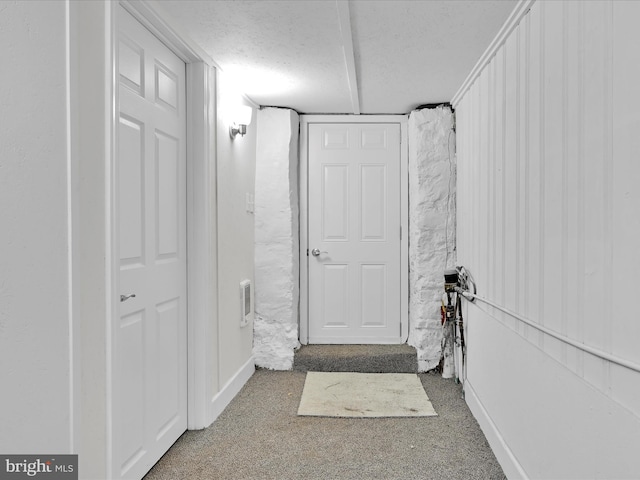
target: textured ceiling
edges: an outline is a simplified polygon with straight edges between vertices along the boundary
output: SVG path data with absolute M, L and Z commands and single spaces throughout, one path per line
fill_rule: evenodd
M 184 31 L 238 84 L 239 89 L 259 105 L 290 107 L 302 113 L 405 113 L 422 104 L 449 102 L 516 5 L 516 0 L 322 0 L 213 0 L 163 0 L 155 3 Z

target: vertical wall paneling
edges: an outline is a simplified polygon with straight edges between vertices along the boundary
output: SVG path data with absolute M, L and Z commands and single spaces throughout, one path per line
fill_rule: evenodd
M 521 307 L 521 277 L 520 272 L 522 271 L 521 258 L 522 247 L 521 243 L 523 218 L 520 216 L 522 201 L 520 187 L 522 164 L 522 151 L 521 147 L 522 139 L 521 113 L 521 86 L 522 78 L 521 74 L 522 34 L 523 27 L 519 25 L 516 30 L 515 34 L 516 36 L 514 73 L 516 82 L 514 102 L 515 102 L 514 110 L 515 136 L 515 166 L 514 177 L 511 183 L 512 184 L 515 206 L 514 204 L 515 228 L 514 236 L 515 248 L 515 257 L 512 272 L 513 277 L 512 280 L 515 286 L 513 305 L 513 310 L 518 311 Z M 515 322 L 515 330 L 520 332 L 521 326 L 519 322 Z
M 563 230 L 562 219 L 563 198 L 562 177 L 564 160 L 563 155 L 563 92 L 562 88 L 564 72 L 563 53 L 564 36 L 563 31 L 563 2 L 543 2 L 544 6 L 542 20 L 544 40 L 543 57 L 543 94 L 541 119 L 543 132 L 542 163 L 543 174 L 541 208 L 543 215 L 543 226 L 541 233 L 542 257 L 540 278 L 542 282 L 541 323 L 555 331 L 560 331 L 561 304 L 563 295 L 561 247 Z M 561 347 L 559 342 L 550 338 L 545 338 L 545 348 L 554 358 L 559 359 Z
M 494 259 L 495 265 L 495 287 L 494 296 L 499 302 L 504 303 L 504 265 L 505 261 L 504 248 L 504 235 L 505 229 L 504 220 L 505 200 L 504 202 L 505 179 L 504 175 L 505 169 L 505 132 L 506 124 L 505 120 L 506 104 L 505 86 L 506 66 L 506 46 L 503 45 L 496 55 L 496 89 L 495 93 L 496 105 L 495 152 L 495 163 L 494 176 L 495 180 L 494 199 L 494 207 L 495 227 L 494 238 L 496 255 Z M 502 313 L 496 313 L 502 317 Z
M 458 263 L 468 268 L 475 277 L 479 294 L 527 319 L 577 342 L 630 362 L 640 363 L 640 324 L 635 313 L 636 273 L 640 268 L 640 249 L 636 248 L 640 227 L 638 178 L 640 173 L 640 94 L 636 79 L 640 76 L 639 28 L 640 2 L 558 0 L 554 2 L 536 1 L 507 29 L 509 33 L 491 47 L 481 68 L 476 68 L 455 99 L 458 155 Z M 502 440 L 493 446 L 507 472 L 532 478 L 631 478 L 640 470 L 640 458 L 634 453 L 640 441 L 640 373 L 570 345 L 478 301 L 465 307 L 468 339 L 467 399 L 481 425 Z
M 640 156 L 640 97 L 637 79 L 640 75 L 640 52 L 636 42 L 629 41 L 637 30 L 637 20 L 640 16 L 640 1 L 630 5 L 613 5 L 612 21 L 613 25 L 611 48 L 613 52 L 611 68 L 613 76 L 612 89 L 613 127 L 611 140 L 613 164 L 612 176 L 613 199 L 611 219 L 614 236 L 611 267 L 615 276 L 624 272 L 634 276 L 640 269 L 640 255 L 630 253 L 637 252 L 637 237 L 640 230 L 640 216 L 637 211 L 640 200 L 640 191 L 637 187 L 638 176 L 628 174 L 637 170 Z M 613 306 L 611 318 L 611 348 L 615 353 L 640 363 L 640 351 L 637 342 L 640 337 L 640 321 L 627 319 L 627 315 L 619 314 L 620 308 Z M 611 370 L 612 395 L 621 403 L 628 406 L 640 417 L 640 405 L 635 371 L 616 367 Z M 615 306 L 637 296 L 635 282 L 616 282 L 613 297 Z
M 563 154 L 563 217 L 562 222 L 566 230 L 562 237 L 563 283 L 564 291 L 562 317 L 563 323 L 561 333 L 572 338 L 579 338 L 578 331 L 581 315 L 579 311 L 581 300 L 579 292 L 579 280 L 574 273 L 578 271 L 580 234 L 579 233 L 580 211 L 580 150 L 581 135 L 580 131 L 582 118 L 579 112 L 581 107 L 580 68 L 581 31 L 580 14 L 580 2 L 568 2 L 565 6 L 563 21 L 563 30 L 566 35 L 563 52 L 563 61 L 566 67 L 566 73 L 563 79 L 563 125 L 565 139 Z M 578 373 L 578 349 L 565 345 L 562 360 L 572 371 Z
M 562 230 L 560 238 L 561 244 L 560 258 L 561 262 L 561 292 L 560 331 L 563 335 L 567 335 L 567 318 L 568 306 L 567 302 L 568 292 L 568 245 L 569 241 L 568 224 L 568 169 L 569 163 L 568 150 L 569 144 L 568 129 L 568 81 L 570 73 L 568 66 L 569 28 L 568 30 L 569 19 L 567 11 L 570 5 L 566 2 L 562 4 L 563 10 L 561 18 L 562 42 L 562 58 L 563 72 L 561 85 L 562 91 L 562 136 L 561 140 L 562 150 L 562 179 L 561 183 L 562 201 L 561 219 L 560 223 Z M 561 343 L 561 362 L 567 365 L 567 344 Z
M 467 100 L 473 102 L 474 110 L 474 116 L 468 115 L 467 131 L 476 131 L 474 142 L 467 147 L 473 156 L 473 163 L 475 166 L 473 180 L 468 186 L 473 194 L 467 203 L 467 208 L 471 202 L 471 207 L 473 222 L 475 226 L 473 241 L 475 259 L 482 252 L 482 248 L 486 248 L 486 238 L 481 235 L 481 227 L 483 223 L 479 218 L 486 210 L 486 197 L 478 186 L 482 184 L 486 185 L 485 179 L 487 174 L 486 163 L 486 153 L 488 141 L 488 137 L 482 127 L 478 129 L 472 127 L 479 121 L 486 126 L 486 115 L 487 111 L 486 96 L 482 94 L 486 91 L 486 75 L 482 75 L 475 83 L 475 90 L 477 93 L 477 98 Z
M 602 327 L 606 312 L 605 303 L 600 300 L 605 287 L 603 275 L 602 250 L 604 243 L 604 219 L 602 201 L 605 193 L 602 173 L 605 150 L 603 133 L 606 125 L 603 116 L 605 109 L 605 100 L 603 78 L 605 63 L 604 31 L 605 27 L 603 20 L 604 9 L 602 2 L 585 2 L 585 47 L 586 51 L 585 64 L 585 91 L 584 118 L 590 119 L 584 123 L 585 143 L 584 159 L 585 177 L 585 222 L 584 231 L 585 247 L 584 288 L 583 299 L 585 303 L 584 336 L 585 343 L 599 348 L 603 347 Z M 584 359 L 585 378 L 599 387 L 603 387 L 604 373 L 604 363 L 587 355 Z
M 544 315 L 545 295 L 544 281 L 545 269 L 545 207 L 545 182 L 546 178 L 545 163 L 546 130 L 545 125 L 545 100 L 548 95 L 545 89 L 547 32 L 545 24 L 548 2 L 539 2 L 540 17 L 539 24 L 539 80 L 539 95 L 538 99 L 539 109 L 538 113 L 539 133 L 539 153 L 538 162 L 539 172 L 537 205 L 539 216 L 539 222 L 537 231 L 538 243 L 538 272 L 537 277 L 538 283 L 537 322 L 544 325 L 545 321 Z M 543 333 L 538 333 L 539 346 L 544 350 L 544 337 Z
M 466 122 L 461 125 L 462 131 L 462 135 L 466 135 L 468 130 L 471 138 L 471 142 L 465 142 L 463 148 L 468 168 L 464 169 L 466 174 L 463 178 L 464 182 L 460 187 L 470 194 L 474 191 L 470 190 L 474 177 L 477 173 L 479 159 L 477 154 L 471 146 L 473 145 L 478 133 L 472 130 L 469 131 L 469 125 L 472 120 L 478 113 L 477 102 L 478 98 L 470 98 L 468 103 L 469 105 L 469 114 L 466 118 Z M 475 212 L 468 209 L 462 208 L 466 213 L 464 218 L 459 220 L 465 224 L 462 228 L 466 228 L 469 236 L 466 240 L 465 248 L 475 251 L 477 247 L 472 240 L 476 236 L 476 223 L 472 219 Z M 471 87 L 475 92 L 478 87 L 478 81 Z M 456 139 L 458 135 L 458 131 L 456 131 Z M 458 167 L 458 173 L 461 169 Z
M 489 122 L 490 134 L 490 143 L 491 143 L 488 160 L 489 182 L 489 208 L 488 210 L 489 220 L 488 224 L 489 228 L 488 246 L 491 253 L 489 270 L 491 283 L 487 291 L 494 298 L 496 294 L 496 283 L 497 279 L 496 271 L 497 241 L 496 202 L 497 178 L 496 180 L 497 160 L 498 159 L 496 144 L 498 118 L 497 85 L 497 69 L 498 61 L 492 61 L 490 69 L 491 76 L 490 79 L 490 109 L 491 109 Z
M 585 263 L 585 228 L 586 206 L 582 199 L 585 193 L 585 170 L 584 165 L 585 151 L 584 116 L 584 108 L 586 99 L 585 90 L 585 57 L 586 53 L 585 42 L 585 6 L 583 2 L 578 2 L 578 44 L 577 63 L 578 73 L 577 88 L 578 94 L 576 111 L 578 120 L 577 125 L 578 129 L 577 148 L 577 194 L 578 198 L 577 223 L 577 238 L 575 243 L 577 251 L 577 264 L 574 276 L 577 290 L 577 339 L 584 343 L 584 326 L 585 308 L 584 297 L 585 285 L 583 271 Z M 580 377 L 584 377 L 584 352 L 577 352 L 576 361 L 576 372 Z
M 528 162 L 528 179 L 529 203 L 528 207 L 529 225 L 529 246 L 528 250 L 529 280 L 528 300 L 529 304 L 528 318 L 538 322 L 539 317 L 540 293 L 540 287 L 539 266 L 542 262 L 540 242 L 541 218 L 540 207 L 541 163 L 541 109 L 540 105 L 541 91 L 541 47 L 542 43 L 541 34 L 542 25 L 540 12 L 542 4 L 536 3 L 530 11 L 530 29 L 531 39 L 530 43 L 529 94 L 528 122 L 530 127 L 529 134 L 529 140 L 530 146 Z M 538 336 L 538 331 L 526 329 L 529 338 Z
M 615 168 L 612 151 L 613 99 L 612 87 L 613 83 L 613 71 L 612 66 L 614 53 L 613 48 L 612 2 L 606 2 L 604 6 L 603 19 L 604 26 L 603 77 L 604 103 L 602 115 L 605 122 L 603 136 L 604 152 L 602 170 L 604 189 L 602 201 L 603 205 L 603 221 L 604 247 L 602 253 L 604 284 L 604 298 L 612 298 L 614 292 L 613 287 L 614 280 L 612 271 L 613 251 L 612 241 L 613 229 L 612 219 L 613 215 L 613 175 Z M 612 325 L 602 321 L 601 326 L 603 338 L 602 350 L 612 354 Z M 611 375 L 612 366 L 610 362 L 604 362 L 604 382 L 610 396 L 612 394 Z
M 500 301 L 505 306 L 512 311 L 516 311 L 517 291 L 517 275 L 516 271 L 517 259 L 517 231 L 518 227 L 516 190 L 518 162 L 518 119 L 517 114 L 518 74 L 518 28 L 505 42 L 504 66 L 504 90 L 505 101 L 503 109 L 504 124 L 503 135 L 502 203 L 503 207 L 502 214 L 503 233 L 502 238 L 502 250 L 505 254 L 501 272 L 503 297 Z M 513 328 L 518 328 L 515 320 L 505 316 L 505 321 L 509 322 Z
M 479 210 L 476 217 L 478 224 L 478 233 L 477 240 L 480 251 L 489 252 L 490 242 L 489 234 L 490 210 L 490 200 L 489 196 L 491 181 L 491 175 L 489 167 L 489 160 L 491 156 L 491 138 L 489 126 L 491 122 L 491 111 L 490 107 L 492 98 L 491 91 L 491 68 L 487 68 L 482 73 L 480 79 L 481 84 L 480 91 L 480 110 L 478 114 L 480 144 L 479 151 L 481 172 L 479 185 L 474 187 L 478 190 L 479 204 Z M 480 255 L 483 268 L 477 272 L 477 280 L 484 285 L 482 290 L 486 292 L 489 284 L 489 273 L 491 269 L 491 260 L 490 255 Z M 473 130 L 472 124 L 468 130 Z
M 495 247 L 494 236 L 495 227 L 494 204 L 495 174 L 494 176 L 495 160 L 495 119 L 496 115 L 495 90 L 495 65 L 492 61 L 486 69 L 486 84 L 487 108 L 485 116 L 485 122 L 484 133 L 481 129 L 481 135 L 486 135 L 486 152 L 483 161 L 483 167 L 486 178 L 486 183 L 481 191 L 485 204 L 485 210 L 481 213 L 483 222 L 480 231 L 483 238 L 484 246 L 489 254 L 486 259 L 486 272 L 483 271 L 485 284 L 483 290 L 488 294 L 493 294 L 495 283 L 493 251 Z
M 519 297 L 520 301 L 516 308 L 530 318 L 529 313 L 530 298 L 528 294 L 529 290 L 529 274 L 530 268 L 528 252 L 531 234 L 530 230 L 529 213 L 530 209 L 529 188 L 528 182 L 530 161 L 529 156 L 530 149 L 529 136 L 530 127 L 529 114 L 529 82 L 530 44 L 530 17 L 528 14 L 521 22 L 519 30 L 520 35 L 519 76 L 519 119 L 520 123 L 519 146 L 520 174 L 518 180 L 518 190 L 520 201 L 518 213 L 518 217 L 521 221 L 521 230 L 519 250 L 520 260 L 517 273 L 519 277 Z M 522 330 L 526 337 L 527 326 L 523 324 Z

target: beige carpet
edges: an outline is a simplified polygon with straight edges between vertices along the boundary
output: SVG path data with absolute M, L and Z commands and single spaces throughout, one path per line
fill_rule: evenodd
M 308 372 L 306 378 L 298 411 L 298 416 L 347 417 L 420 417 L 437 415 L 422 386 L 417 374 L 381 373 L 321 372 Z

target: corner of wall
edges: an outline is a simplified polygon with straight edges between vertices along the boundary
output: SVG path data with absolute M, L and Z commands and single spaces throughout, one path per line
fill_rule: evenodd
M 107 187 L 111 183 L 104 165 L 111 165 L 111 107 L 113 99 L 111 80 L 112 58 L 112 10 L 115 6 L 106 2 L 70 2 L 71 46 L 73 53 L 70 63 L 71 73 L 71 139 L 74 148 L 72 158 L 72 182 L 75 187 L 72 194 L 73 230 L 73 302 L 74 332 L 73 336 L 75 361 L 78 365 L 76 379 L 78 395 L 76 399 L 74 453 L 79 454 L 79 468 L 83 476 L 90 478 L 106 477 L 108 473 L 108 378 L 109 342 L 106 325 L 110 324 L 107 296 L 110 291 L 108 265 L 109 261 L 107 203 L 110 197 Z
M 210 413 L 209 424 L 214 422 L 249 380 L 255 371 L 255 365 L 254 358 L 250 357 L 231 377 L 212 398 L 210 404 Z

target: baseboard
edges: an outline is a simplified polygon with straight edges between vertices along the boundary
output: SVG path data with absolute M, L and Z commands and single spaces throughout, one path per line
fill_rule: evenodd
M 471 411 L 481 428 L 505 474 L 509 480 L 514 480 L 518 479 L 527 480 L 529 478 L 524 470 L 505 441 L 497 427 L 494 423 L 489 414 L 482 404 L 468 379 L 464 383 L 465 400 Z
M 249 359 L 221 389 L 211 400 L 210 409 L 210 419 L 209 424 L 213 423 L 229 404 L 255 372 L 255 361 L 253 355 Z

